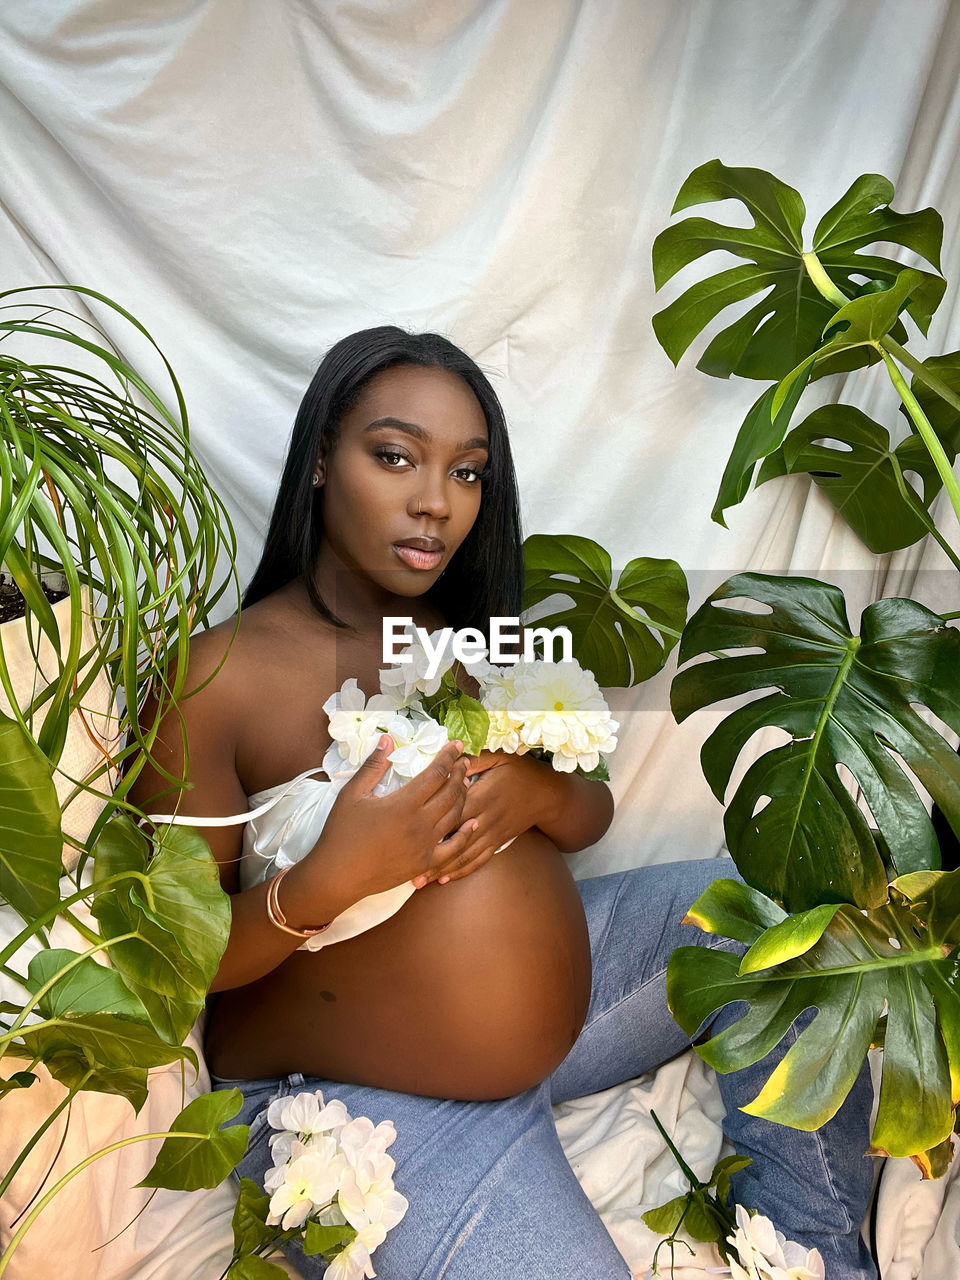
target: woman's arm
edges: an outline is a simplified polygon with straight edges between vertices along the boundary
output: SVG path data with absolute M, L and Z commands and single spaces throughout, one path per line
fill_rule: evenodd
M 545 761 L 531 761 L 543 769 L 541 785 L 543 810 L 535 825 L 564 853 L 576 852 L 597 842 L 608 831 L 614 812 L 614 799 L 609 787 L 604 781 L 590 780 L 574 773 L 560 773 Z

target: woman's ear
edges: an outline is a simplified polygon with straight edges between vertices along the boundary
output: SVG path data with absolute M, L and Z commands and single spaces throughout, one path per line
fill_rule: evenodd
M 313 476 L 312 482 L 315 488 L 323 485 L 325 481 L 325 465 L 322 460 L 318 460 Z

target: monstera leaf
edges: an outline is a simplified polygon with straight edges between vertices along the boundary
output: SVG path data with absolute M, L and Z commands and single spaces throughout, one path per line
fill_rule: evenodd
M 719 1072 L 735 1071 L 758 1061 L 778 1044 L 800 1013 L 816 1007 L 816 1017 L 805 1027 L 745 1112 L 808 1131 L 819 1127 L 836 1113 L 857 1077 L 868 1048 L 883 1035 L 883 1063 L 878 1110 L 872 1134 L 874 1152 L 914 1157 L 926 1174 L 935 1172 L 954 1124 L 954 1110 L 960 1097 L 960 991 L 957 986 L 956 948 L 960 940 L 960 872 L 923 874 L 926 893 L 912 901 L 907 891 L 911 876 L 894 884 L 890 901 L 866 912 L 847 904 L 817 909 L 770 924 L 776 904 L 762 901 L 750 887 L 725 879 L 710 886 L 692 907 L 686 922 L 749 946 L 745 956 L 704 947 L 681 947 L 670 956 L 666 999 L 679 1024 L 692 1036 L 714 1011 L 739 1000 L 749 1005 L 742 1015 L 696 1049 Z
M 932 521 L 925 511 L 941 488 L 940 476 L 919 436 L 911 436 L 892 449 L 889 434 L 882 426 L 851 405 L 831 404 L 816 410 L 789 433 L 781 448 L 768 456 L 758 475 L 757 485 L 777 476 L 807 472 L 870 551 L 880 554 L 912 545 L 930 531 Z M 922 497 L 913 492 L 903 473 L 912 472 L 920 478 L 923 488 Z
M 532 535 L 524 541 L 525 582 L 523 604 L 525 610 L 557 593 L 571 599 L 572 604 L 526 625 L 552 627 L 563 625 L 570 629 L 574 656 L 585 667 L 591 670 L 602 687 L 622 687 L 640 683 L 661 669 L 678 638 L 686 617 L 688 595 L 685 577 L 676 561 L 645 558 L 630 560 L 613 587 L 611 556 L 593 540 L 573 535 Z
M 17 721 L 0 713 L 0 772 L 3 782 L 0 792 L 0 896 L 26 919 L 36 918 L 56 905 L 59 900 L 59 879 L 62 873 L 63 840 L 60 809 L 49 761 Z
M 925 383 L 919 374 L 915 374 L 911 384 L 912 391 L 951 459 L 955 458 L 960 449 L 960 409 L 957 402 L 960 397 L 960 350 L 923 360 L 923 368 L 927 374 L 932 374 L 953 398 L 952 403 Z M 901 407 L 902 412 L 909 418 L 905 408 Z
M 724 815 L 727 845 L 744 879 L 794 912 L 830 902 L 849 902 L 864 908 L 878 907 L 887 899 L 885 867 L 867 820 L 844 784 L 837 767 L 844 764 L 859 784 L 897 875 L 939 866 L 939 847 L 926 809 L 900 760 L 932 795 L 955 831 L 960 831 L 960 760 L 942 736 L 919 716 L 911 704 L 923 704 L 954 729 L 960 731 L 960 635 L 935 614 L 911 600 L 881 599 L 864 610 L 859 637 L 851 633 L 841 592 L 831 585 L 805 578 L 788 579 L 748 573 L 733 577 L 719 588 L 688 622 L 679 651 L 680 664 L 709 651 L 752 648 L 761 652 L 704 661 L 677 674 L 670 699 L 678 722 L 702 707 L 733 697 L 775 690 L 732 711 L 707 740 L 700 755 L 704 773 L 715 795 L 722 800 L 738 756 L 756 731 L 773 726 L 789 733 L 791 740 L 764 753 L 747 770 Z M 740 597 L 758 602 L 766 611 L 759 613 L 723 604 Z
M 722 525 L 724 510 L 742 500 L 750 488 L 757 462 L 778 449 L 784 440 L 794 411 L 809 380 L 832 368 L 834 360 L 862 350 L 879 355 L 881 341 L 896 327 L 898 313 L 912 299 L 939 300 L 944 288 L 943 279 L 910 269 L 902 269 L 888 288 L 859 297 L 834 312 L 822 335 L 824 343 L 786 374 L 776 386 L 767 390 L 751 408 L 739 430 L 733 451 L 726 465 L 711 517 Z M 761 478 L 771 478 L 769 469 Z
M 673 213 L 700 204 L 733 199 L 741 202 L 755 221 L 751 227 L 726 226 L 700 217 L 688 218 L 665 229 L 653 243 L 654 280 L 658 290 L 682 268 L 706 254 L 720 249 L 748 261 L 694 284 L 653 319 L 657 338 L 675 364 L 696 336 L 727 307 L 764 292 L 763 298 L 711 339 L 697 367 L 717 377 L 736 375 L 759 379 L 779 379 L 821 345 L 823 331 L 835 314 L 835 307 L 820 294 L 806 270 L 803 245 L 804 205 L 799 193 L 763 169 L 727 167 L 715 159 L 694 170 L 680 188 Z M 861 175 L 821 220 L 814 233 L 812 251 L 835 286 L 849 298 L 866 288 L 892 284 L 902 267 L 889 259 L 860 252 L 865 246 L 884 241 L 910 248 L 938 269 L 943 221 L 933 208 L 902 215 L 888 208 L 894 188 L 882 175 Z M 940 297 L 933 293 L 913 296 L 907 308 L 924 334 Z M 835 353 L 827 372 L 858 367 L 878 359 L 877 353 L 865 348 Z M 894 337 L 905 338 L 902 324 L 894 323 Z
M 157 831 L 158 850 L 151 858 L 149 842 L 128 818 L 120 816 L 108 823 L 95 847 L 96 880 L 131 870 L 146 876 L 149 889 L 133 877 L 96 895 L 91 909 L 105 938 L 136 934 L 110 948 L 111 963 L 143 1003 L 158 1031 L 173 1043 L 181 1043 L 197 1017 L 230 935 L 230 900 L 220 887 L 217 867 L 203 838 L 185 827 L 161 826 Z

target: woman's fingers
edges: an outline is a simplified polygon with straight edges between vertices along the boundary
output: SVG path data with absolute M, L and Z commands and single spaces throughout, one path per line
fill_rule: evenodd
M 463 745 L 461 741 L 453 741 L 446 744 L 431 763 L 406 785 L 410 795 L 423 804 L 450 782 L 451 774 L 461 757 Z
M 495 855 L 496 849 L 490 845 L 478 851 L 467 849 L 464 853 L 454 859 L 444 867 L 440 869 L 440 873 L 437 877 L 437 884 L 445 884 L 465 877 L 475 872 Z
M 464 850 L 473 836 L 479 824 L 476 820 L 464 822 L 450 835 L 435 845 L 435 855 L 440 866 L 445 865 L 451 858 Z M 417 888 L 421 888 L 435 878 L 436 867 L 429 872 L 423 873 L 413 878 L 413 883 Z

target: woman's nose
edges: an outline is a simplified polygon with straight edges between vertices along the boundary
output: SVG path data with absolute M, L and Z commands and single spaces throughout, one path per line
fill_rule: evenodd
M 450 505 L 446 487 L 442 480 L 432 482 L 428 479 L 423 479 L 414 500 L 414 515 L 429 515 L 436 519 L 444 519 L 449 515 Z

